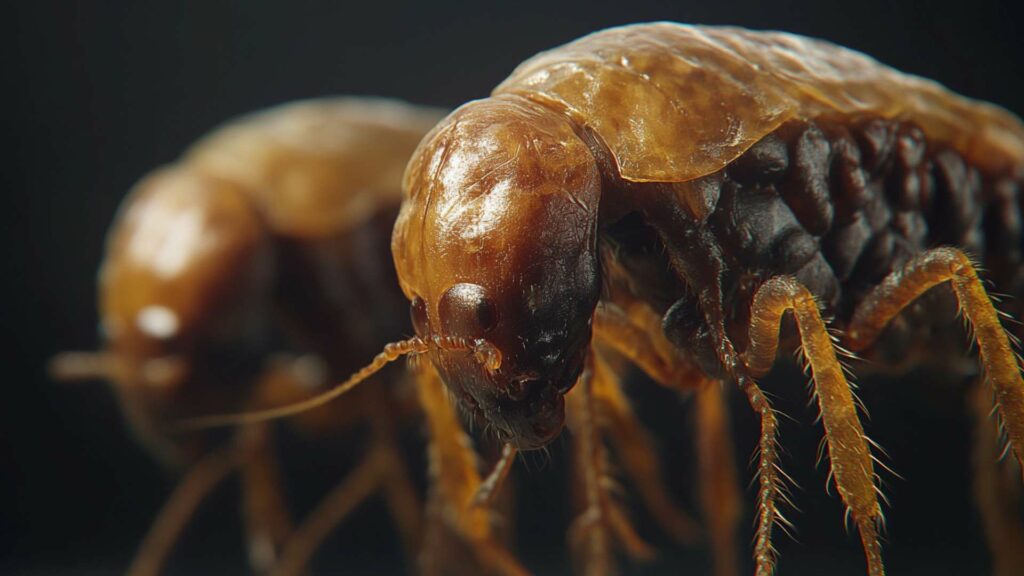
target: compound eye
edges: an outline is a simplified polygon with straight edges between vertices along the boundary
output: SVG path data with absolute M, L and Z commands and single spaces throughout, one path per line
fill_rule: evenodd
M 488 300 L 484 288 L 478 285 L 466 283 L 460 283 L 452 286 L 443 294 L 438 304 L 438 311 L 442 326 L 446 334 L 467 337 L 481 337 L 496 326 L 498 320 L 496 307 Z
M 429 327 L 426 303 L 421 297 L 415 296 L 412 301 L 410 307 L 410 313 L 412 324 L 417 335 L 421 336 L 425 336 L 429 334 Z

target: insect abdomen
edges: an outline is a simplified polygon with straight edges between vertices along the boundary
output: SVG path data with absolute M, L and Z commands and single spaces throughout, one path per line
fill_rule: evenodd
M 958 246 L 982 264 L 999 292 L 1013 294 L 1007 312 L 1017 312 L 1024 292 L 1022 214 L 1024 207 L 1020 173 L 986 173 L 967 163 L 959 153 L 947 146 L 931 144 L 917 126 L 904 122 L 871 118 L 837 122 L 790 122 L 768 135 L 722 171 L 701 179 L 704 186 L 718 186 L 718 198 L 705 223 L 715 236 L 727 265 L 726 296 L 733 320 L 742 325 L 752 292 L 763 281 L 778 275 L 793 275 L 815 293 L 842 326 L 868 291 L 914 256 L 934 246 Z M 908 312 L 917 318 L 907 324 L 935 328 L 935 321 L 954 323 L 949 295 L 939 292 Z M 908 341 L 913 335 L 894 336 Z

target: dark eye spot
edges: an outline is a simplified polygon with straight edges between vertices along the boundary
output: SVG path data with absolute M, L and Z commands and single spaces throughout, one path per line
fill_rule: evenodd
M 460 283 L 452 286 L 443 294 L 438 304 L 438 312 L 445 333 L 453 335 L 460 335 L 468 337 L 478 337 L 491 330 L 496 326 L 498 320 L 496 308 L 487 298 L 484 288 L 478 285 L 465 283 Z
M 429 328 L 426 303 L 420 296 L 414 297 L 410 306 L 410 314 L 412 323 L 415 331 L 418 335 L 423 336 L 429 334 Z

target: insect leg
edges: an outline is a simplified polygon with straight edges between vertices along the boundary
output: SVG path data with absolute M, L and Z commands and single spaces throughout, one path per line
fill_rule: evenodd
M 209 453 L 193 466 L 175 488 L 171 496 L 164 505 L 141 544 L 127 572 L 128 576 L 155 576 L 161 572 L 161 568 L 184 528 L 192 517 L 204 498 L 234 470 L 242 463 L 242 453 L 234 446 Z
M 741 516 L 741 502 L 742 498 L 733 457 L 734 447 L 731 438 L 727 408 L 721 382 L 710 381 L 696 393 L 696 426 L 701 498 L 715 565 L 714 573 L 718 576 L 738 576 L 739 572 L 736 537 L 738 524 Z
M 950 282 L 958 300 L 960 308 L 972 326 L 986 377 L 995 391 L 996 403 L 1018 462 L 1024 462 L 1024 379 L 1022 379 L 1020 362 L 1000 321 L 998 313 L 977 274 L 975 267 L 964 253 L 954 248 L 937 248 L 921 254 L 890 275 L 864 299 L 854 314 L 847 333 L 847 345 L 855 351 L 865 348 L 871 344 L 895 315 L 929 289 L 938 284 Z
M 778 510 L 778 499 L 784 499 L 783 484 L 784 475 L 778 463 L 779 453 L 777 434 L 778 422 L 776 414 L 766 396 L 753 380 L 747 380 L 744 386 L 750 405 L 761 417 L 761 430 L 757 453 L 759 459 L 757 476 L 759 484 L 758 501 L 758 518 L 756 524 L 754 555 L 757 576 L 772 576 L 776 562 L 776 552 L 772 544 L 772 532 L 776 522 L 786 522 Z
M 423 507 L 400 449 L 396 431 L 397 425 L 396 419 L 385 397 L 387 393 L 383 388 L 376 388 L 367 400 L 370 416 L 373 428 L 374 445 L 373 449 L 379 452 L 382 459 L 382 494 L 402 539 L 408 558 L 414 558 L 421 543 L 423 524 L 422 511 Z
M 246 456 L 246 460 L 241 469 L 241 477 L 243 500 L 243 511 L 246 529 L 250 565 L 256 573 L 266 573 L 276 562 L 279 551 L 293 529 L 290 513 L 284 499 L 283 480 L 275 456 L 271 430 L 266 423 L 243 427 L 239 432 L 239 441 Z
M 658 455 L 651 436 L 639 421 L 623 391 L 621 383 L 612 367 L 608 363 L 604 352 L 597 352 L 595 356 L 594 400 L 604 434 L 609 438 L 617 456 L 622 463 L 623 472 L 628 475 L 640 498 L 655 520 L 677 541 L 684 544 L 694 544 L 699 537 L 700 529 L 697 522 L 675 504 L 664 482 L 664 476 Z
M 823 424 L 836 487 L 859 529 L 867 560 L 869 572 L 872 576 L 884 574 L 876 525 L 881 519 L 872 456 L 856 408 L 854 396 L 836 355 L 833 342 L 822 319 L 816 302 L 809 290 L 790 277 L 776 277 L 767 281 L 755 294 L 751 310 L 750 345 L 746 358 L 749 365 L 765 365 L 767 356 L 776 354 L 780 320 L 785 312 L 792 311 L 798 327 L 804 355 L 810 367 Z
M 271 573 L 275 576 L 288 576 L 302 574 L 307 567 L 316 550 L 333 529 L 361 503 L 379 489 L 389 468 L 385 452 L 371 448 L 365 458 L 347 478 L 330 492 L 298 528 L 282 550 L 280 560 Z
M 662 330 L 660 317 L 646 305 L 637 303 L 628 305 L 627 309 L 607 304 L 600 304 L 594 317 L 593 324 L 595 340 L 625 357 L 663 386 L 682 391 L 692 391 L 704 377 L 698 368 L 676 353 L 675 347 L 666 339 Z
M 528 573 L 508 551 L 496 541 L 493 533 L 489 509 L 473 504 L 482 482 L 478 469 L 478 460 L 447 396 L 441 379 L 432 366 L 425 362 L 420 364 L 417 374 L 417 388 L 430 433 L 429 455 L 431 484 L 430 505 L 433 519 L 439 518 L 445 527 L 453 531 L 473 552 L 478 561 L 490 572 L 507 575 L 524 575 Z M 424 548 L 424 564 L 430 566 L 437 559 L 430 557 L 434 550 Z M 429 529 L 434 532 L 425 540 L 428 544 L 437 534 L 438 527 L 434 524 Z
M 594 398 L 594 381 L 603 375 L 597 373 L 593 352 L 588 357 L 588 364 L 577 385 L 567 396 L 568 423 L 573 432 L 574 480 L 581 489 L 581 512 L 573 523 L 569 534 L 570 545 L 580 566 L 580 571 L 588 576 L 597 576 L 614 573 L 613 544 L 621 543 L 630 556 L 648 560 L 654 552 L 637 534 L 622 511 L 616 505 L 609 491 L 609 479 L 607 475 L 607 454 L 599 434 Z
M 993 575 L 998 576 L 1024 575 L 1024 527 L 1019 514 L 1021 507 L 1021 486 L 1014 478 L 1021 473 L 1015 469 L 1018 465 L 1015 459 L 1000 459 L 999 434 L 993 414 L 992 392 L 978 379 L 969 392 L 969 406 L 974 422 L 973 462 L 975 471 L 974 478 L 974 494 L 993 559 Z

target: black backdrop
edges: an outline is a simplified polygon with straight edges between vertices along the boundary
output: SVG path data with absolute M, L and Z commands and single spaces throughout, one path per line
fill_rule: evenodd
M 100 386 L 65 387 L 49 383 L 43 371 L 44 360 L 55 351 L 95 346 L 94 278 L 105 230 L 123 193 L 147 170 L 174 159 L 187 143 L 228 117 L 288 100 L 327 94 L 385 95 L 448 107 L 484 95 L 525 57 L 605 26 L 660 19 L 780 29 L 826 38 L 863 51 L 901 69 L 937 79 L 956 90 L 1024 113 L 1024 50 L 1021 21 L 1011 1 L 978 0 L 953 6 L 863 0 L 834 5 L 818 2 L 713 2 L 632 0 L 622 3 L 593 1 L 570 4 L 514 2 L 489 7 L 473 2 L 420 2 L 409 5 L 239 1 L 172 4 L 38 2 L 5 7 L 2 20 L 6 162 L 2 171 L 4 286 L 9 289 L 0 313 L 6 337 L 0 419 L 0 570 L 21 573 L 115 573 L 120 571 L 172 483 L 124 433 L 115 402 Z M 982 574 L 988 569 L 985 547 L 969 499 L 968 429 L 961 410 L 962 392 L 919 380 L 865 382 L 863 395 L 874 416 L 868 430 L 889 452 L 904 480 L 888 477 L 890 498 L 887 554 L 892 574 Z M 837 497 L 823 495 L 825 473 L 813 460 L 820 429 L 810 424 L 814 412 L 804 407 L 803 376 L 783 371 L 768 385 L 782 397 L 779 405 L 801 422 L 783 426 L 787 465 L 804 487 L 795 494 L 803 512 L 793 512 L 798 541 L 779 538 L 781 574 L 863 574 L 857 539 L 845 530 Z M 563 449 L 557 443 L 549 460 L 534 458 L 519 470 L 522 547 L 527 563 L 544 573 L 564 573 Z M 184 540 L 171 568 L 180 573 L 243 571 L 233 490 L 227 487 L 213 499 Z M 317 567 L 374 574 L 401 568 L 380 506 L 371 504 L 330 542 Z M 697 552 L 666 552 L 660 563 L 627 568 L 632 573 L 654 574 L 685 566 L 707 574 L 707 557 Z M 692 455 L 686 422 L 667 422 L 660 432 L 662 447 L 684 462 Z M 733 400 L 741 470 L 753 445 L 754 420 L 737 397 Z M 662 423 L 687 408 L 669 396 L 659 409 L 644 415 Z M 330 480 L 321 477 L 295 489 L 309 503 Z M 683 464 L 673 471 L 677 486 L 685 483 Z M 680 499 L 692 500 L 691 489 L 681 486 Z

